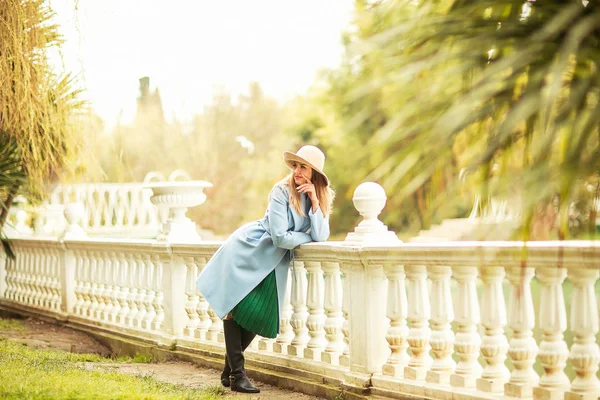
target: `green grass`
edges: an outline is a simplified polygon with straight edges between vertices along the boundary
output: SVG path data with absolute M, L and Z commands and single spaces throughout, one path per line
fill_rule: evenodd
M 4 319 L 0 318 L 0 332 L 4 331 L 25 332 L 27 329 L 25 325 L 23 320 L 15 319 Z
M 212 387 L 202 390 L 195 390 L 158 381 L 151 377 L 138 377 L 110 371 L 84 369 L 80 362 L 113 362 L 114 360 L 103 358 L 96 355 L 67 353 L 48 350 L 38 350 L 29 348 L 17 342 L 2 339 L 0 343 L 0 398 L 5 399 L 148 399 L 222 399 L 223 392 Z

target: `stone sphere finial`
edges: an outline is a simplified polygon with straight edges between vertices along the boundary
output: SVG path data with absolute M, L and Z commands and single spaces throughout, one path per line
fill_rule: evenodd
M 353 196 L 353 203 L 358 212 L 364 217 L 366 221 L 376 221 L 382 223 L 376 219 L 383 209 L 387 201 L 387 196 L 382 186 L 374 182 L 364 182 L 355 189 Z
M 62 236 L 63 239 L 79 239 L 87 237 L 87 235 L 81 226 L 80 222 L 83 218 L 85 214 L 85 210 L 84 205 L 78 202 L 72 202 L 66 204 L 64 208 L 64 216 L 68 223 L 68 225 L 65 231 Z
M 387 196 L 382 186 L 374 182 L 364 182 L 357 187 L 354 192 L 353 199 L 354 206 L 363 218 L 355 230 L 347 235 L 346 241 L 351 242 L 363 242 L 396 243 L 400 242 L 394 232 L 388 230 L 386 226 L 377 218 L 384 208 L 387 201 Z

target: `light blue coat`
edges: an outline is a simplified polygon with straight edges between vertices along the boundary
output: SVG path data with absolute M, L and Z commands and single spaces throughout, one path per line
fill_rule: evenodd
M 243 225 L 235 231 L 214 254 L 196 280 L 197 287 L 219 317 L 223 318 L 254 288 L 272 271 L 275 270 L 279 308 L 279 315 L 281 315 L 288 275 L 288 270 L 293 249 L 299 245 L 313 241 L 326 241 L 330 234 L 328 217 L 324 217 L 320 207 L 314 214 L 307 194 L 301 194 L 301 204 L 306 216 L 302 216 L 290 205 L 288 184 L 279 183 L 273 189 L 270 195 L 268 207 L 264 217 L 260 220 Z

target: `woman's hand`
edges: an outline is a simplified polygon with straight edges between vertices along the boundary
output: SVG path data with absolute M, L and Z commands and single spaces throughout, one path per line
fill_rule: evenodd
M 316 193 L 315 187 L 310 180 L 310 179 L 304 175 L 302 176 L 306 179 L 307 183 L 300 185 L 296 188 L 299 193 L 306 193 L 310 200 L 311 199 L 313 212 L 316 212 L 319 206 L 319 202 Z

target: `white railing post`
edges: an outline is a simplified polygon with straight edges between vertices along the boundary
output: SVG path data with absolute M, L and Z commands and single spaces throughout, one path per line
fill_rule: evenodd
M 410 323 L 409 334 L 407 340 L 412 351 L 412 355 L 404 372 L 404 377 L 413 380 L 425 380 L 427 371 L 431 364 L 432 360 L 429 354 L 430 346 L 429 344 L 431 332 L 428 322 L 430 318 L 430 304 L 427 283 L 427 270 L 425 265 L 405 265 L 405 269 L 408 282 L 408 314 L 407 318 Z
M 503 393 L 505 384 L 508 380 L 510 373 L 504 363 L 507 356 L 508 346 L 507 338 L 504 334 L 504 327 L 507 321 L 505 303 L 502 284 L 505 275 L 504 268 L 499 266 L 482 266 L 479 271 L 483 283 L 482 296 L 482 324 L 484 328 L 484 336 L 482 341 L 481 352 L 486 361 L 481 377 L 477 382 L 477 389 L 486 392 Z
M 471 388 L 475 386 L 476 380 L 481 376 L 482 368 L 478 361 L 481 343 L 480 337 L 477 331 L 477 327 L 480 321 L 480 312 L 476 286 L 478 271 L 477 267 L 453 266 L 453 275 L 457 283 L 456 292 L 455 315 L 455 321 L 457 324 L 457 331 L 454 347 L 459 359 L 454 374 L 451 375 L 450 382 L 452 386 L 463 388 Z
M 119 312 L 117 320 L 117 323 L 121 325 L 126 325 L 126 320 L 130 310 L 128 301 L 129 295 L 129 283 L 128 279 L 130 266 L 127 258 L 125 253 L 119 251 L 118 256 L 118 261 L 120 266 L 119 271 L 119 279 L 120 291 L 118 296 L 118 300 L 120 304 Z
M 102 319 L 106 322 L 110 322 L 114 307 L 113 297 L 114 291 L 113 269 L 115 268 L 110 252 L 103 252 L 104 264 L 104 273 L 103 273 L 105 284 L 105 288 L 103 296 L 105 306 L 103 312 Z
M 153 270 L 153 286 L 155 293 L 153 303 L 156 314 L 152 322 L 152 330 L 159 331 L 163 328 L 165 318 L 164 305 L 164 284 L 163 280 L 164 270 L 164 265 L 163 258 L 159 255 L 156 254 L 152 256 Z
M 533 387 L 537 385 L 539 377 L 533 369 L 538 347 L 533 336 L 533 329 L 535 325 L 535 316 L 530 284 L 534 274 L 534 268 L 513 266 L 507 269 L 507 276 L 511 286 L 509 325 L 513 332 L 509 345 L 509 354 L 515 367 L 510 376 L 510 380 L 505 386 L 505 395 L 510 397 L 529 398 L 533 396 Z
M 546 267 L 537 267 L 536 275 L 541 285 L 540 298 L 539 325 L 542 332 L 542 337 L 539 348 L 538 356 L 544 369 L 544 374 L 540 377 L 539 386 L 533 389 L 534 398 L 562 399 L 564 392 L 569 386 L 570 382 L 564 371 L 569 353 L 563 334 L 567 327 L 566 312 L 562 286 L 567 274 L 566 269 L 553 265 Z
M 309 314 L 307 318 L 306 324 L 310 338 L 304 350 L 304 358 L 319 361 L 321 360 L 321 353 L 324 349 L 326 344 L 324 326 L 325 318 L 323 305 L 324 289 L 324 282 L 323 273 L 320 262 L 311 261 L 305 261 L 305 267 L 308 273 L 307 304 Z
M 293 308 L 291 304 L 292 278 L 290 269 L 288 269 L 288 274 L 287 285 L 282 310 L 282 314 L 280 320 L 280 332 L 273 346 L 273 351 L 277 353 L 284 354 L 288 354 L 288 346 L 293 338 L 294 336 L 293 329 L 290 323 L 290 320 L 293 312 Z
M 97 266 L 96 281 L 98 282 L 96 292 L 96 296 L 98 304 L 94 314 L 94 319 L 101 321 L 104 314 L 104 310 L 106 309 L 105 297 L 106 287 L 106 264 L 105 260 L 104 253 L 100 251 L 96 253 L 97 257 Z
M 404 369 L 408 364 L 410 357 L 407 353 L 408 344 L 407 309 L 408 302 L 406 293 L 404 265 L 385 263 L 384 270 L 388 283 L 386 314 L 390 321 L 390 326 L 387 331 L 386 338 L 390 348 L 391 353 L 387 361 L 383 366 L 383 374 L 395 377 L 403 377 L 404 373 Z
M 75 277 L 75 273 L 77 265 L 75 256 L 73 252 L 67 248 L 63 248 L 60 252 L 60 280 L 61 294 L 60 292 L 61 299 L 60 303 L 62 312 L 69 315 L 73 314 L 76 302 L 75 288 L 76 284 Z
M 294 332 L 294 336 L 288 348 L 288 354 L 298 356 L 303 354 L 303 351 L 309 339 L 308 330 L 306 327 L 306 321 L 308 314 L 306 304 L 306 287 L 307 285 L 306 270 L 303 262 L 295 261 L 293 266 L 292 277 L 292 284 L 291 303 L 293 308 L 293 312 L 290 321 L 292 327 Z
M 187 321 L 187 316 L 185 308 L 185 295 L 184 297 L 186 282 L 186 266 L 182 256 L 174 256 L 170 257 L 161 255 L 163 271 L 161 283 L 164 300 L 163 308 L 164 310 L 164 324 L 163 331 L 172 338 L 182 335 Z
M 434 356 L 430 370 L 427 374 L 427 382 L 442 384 L 449 384 L 450 376 L 454 371 L 456 364 L 452 359 L 455 337 L 454 333 L 451 328 L 451 323 L 454 318 L 451 290 L 451 279 L 452 271 L 450 266 L 427 266 L 428 274 L 432 282 L 431 291 L 431 334 L 430 345 Z
M 118 324 L 117 320 L 120 310 L 121 306 L 119 301 L 119 297 L 122 283 L 119 279 L 121 266 L 117 257 L 117 253 L 112 250 L 109 254 L 111 269 L 110 281 L 112 282 L 111 289 L 110 297 L 112 305 L 109 311 L 108 321 L 114 324 Z
M 136 283 L 138 275 L 138 261 L 130 251 L 126 255 L 128 263 L 128 270 L 129 274 L 127 279 L 129 290 L 127 301 L 129 307 L 129 311 L 126 317 L 126 325 L 133 327 L 137 327 L 136 318 L 138 311 L 136 301 L 138 290 Z
M 82 292 L 83 302 L 81 306 L 81 316 L 85 318 L 89 316 L 91 301 L 90 297 L 91 287 L 91 281 L 92 277 L 91 272 L 91 266 L 93 258 L 93 251 L 89 251 L 84 254 L 82 269 L 82 273 L 81 277 L 83 282 L 82 285 Z
M 346 250 L 340 249 L 342 255 L 339 266 L 344 274 L 344 291 L 348 291 L 346 299 L 348 310 L 349 354 L 350 372 L 346 374 L 345 381 L 346 385 L 358 387 L 369 387 L 372 374 L 381 373 L 389 350 L 385 339 L 387 324 L 385 302 L 387 295 L 387 283 L 382 264 L 362 263 L 359 248 L 350 248 Z
M 145 283 L 146 281 L 145 277 L 148 272 L 148 264 L 143 256 L 139 251 L 134 254 L 137 266 L 137 276 L 135 281 L 135 285 L 138 289 L 135 301 L 138 311 L 134 318 L 135 318 L 135 326 L 138 328 L 142 328 L 143 322 L 147 313 L 146 305 L 145 300 L 147 296 L 147 291 Z
M 572 295 L 570 323 L 573 334 L 573 344 L 571 348 L 570 360 L 576 375 L 571 384 L 571 390 L 565 394 L 565 399 L 569 400 L 582 399 L 596 399 L 600 394 L 600 383 L 596 374 L 600 360 L 600 350 L 595 338 L 599 330 L 598 307 L 595 292 L 595 283 L 599 276 L 600 271 L 593 269 L 588 269 L 583 265 L 578 265 L 568 269 L 569 278 L 573 285 L 573 291 Z
M 155 306 L 156 290 L 155 275 L 156 265 L 155 265 L 151 255 L 144 254 L 143 258 L 146 265 L 146 271 L 143 284 L 146 289 L 146 295 L 144 299 L 145 307 L 147 311 L 142 322 L 142 328 L 146 330 L 153 330 L 153 322 L 157 316 L 157 312 Z
M 200 322 L 197 312 L 197 308 L 199 301 L 198 291 L 195 283 L 198 272 L 198 268 L 193 257 L 184 257 L 187 272 L 186 276 L 185 297 L 186 295 L 185 309 L 188 316 L 188 322 L 184 330 L 184 335 L 193 337 L 196 330 Z
M 325 295 L 324 304 L 326 319 L 324 328 L 326 333 L 327 345 L 321 356 L 322 361 L 331 364 L 337 365 L 339 362 L 339 356 L 342 352 L 344 347 L 342 325 L 344 321 L 342 311 L 342 285 L 339 264 L 334 262 L 323 262 L 322 265 L 325 277 Z
M 199 322 L 196 328 L 194 336 L 195 338 L 204 340 L 210 327 L 212 323 L 209 313 L 209 305 L 208 303 L 200 291 L 199 291 L 195 282 L 198 275 L 204 268 L 206 266 L 207 260 L 204 256 L 199 258 L 195 259 L 195 264 L 197 267 L 196 275 L 194 278 L 194 288 L 195 292 L 198 297 L 198 301 L 197 305 L 196 310 L 199 320 Z

